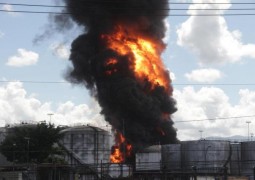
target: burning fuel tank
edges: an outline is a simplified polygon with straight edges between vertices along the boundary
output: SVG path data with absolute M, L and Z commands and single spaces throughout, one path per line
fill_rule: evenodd
M 254 154 L 255 148 L 255 141 L 249 141 L 247 142 L 242 142 L 241 145 L 241 171 L 243 175 L 248 176 L 251 178 L 249 179 L 253 178 L 253 169 L 255 166 L 254 161 L 255 163 L 255 152 Z
M 191 170 L 196 167 L 197 172 L 200 173 L 215 173 L 219 172 L 223 170 L 223 168 L 228 167 L 231 155 L 231 149 L 230 142 L 226 141 L 218 141 L 204 140 L 201 140 L 197 141 L 187 141 L 181 142 L 181 165 L 183 170 Z
M 111 148 L 110 144 L 110 140 L 111 136 L 109 132 L 99 128 L 91 126 L 75 126 L 77 127 L 73 127 L 65 129 L 61 131 L 64 137 L 62 139 L 60 143 L 65 149 L 68 153 L 67 161 L 72 164 L 78 163 L 83 164 L 90 164 L 109 163 L 110 149 Z

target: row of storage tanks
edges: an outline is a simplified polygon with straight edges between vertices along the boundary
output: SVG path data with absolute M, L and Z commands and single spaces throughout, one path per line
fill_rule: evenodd
M 255 141 L 251 141 L 238 143 L 232 143 L 228 141 L 204 140 L 199 140 L 197 141 L 183 141 L 179 144 L 157 145 L 146 148 L 142 151 L 136 153 L 135 171 L 155 171 L 159 170 L 174 171 L 194 171 L 194 167 L 198 173 L 217 173 L 217 171 L 221 171 L 225 168 L 227 168 L 229 174 L 236 175 L 242 175 L 253 176 L 253 169 L 255 165 Z M 85 126 L 81 127 L 69 128 L 62 131 L 65 135 L 61 143 L 79 160 L 87 164 L 92 164 L 109 163 L 109 158 L 111 146 L 112 145 L 111 140 L 112 137 L 109 132 L 101 129 L 89 126 Z
M 228 174 L 235 175 L 249 176 L 253 176 L 253 172 L 255 165 L 255 141 L 251 141 L 238 143 L 232 143 L 228 141 L 202 140 L 197 141 L 183 141 L 179 144 L 173 144 L 158 146 L 153 146 L 146 149 L 142 152 L 136 153 L 136 170 L 141 171 L 159 170 L 174 171 L 187 171 L 185 172 L 195 171 L 198 173 L 215 173 L 222 172 L 227 169 Z

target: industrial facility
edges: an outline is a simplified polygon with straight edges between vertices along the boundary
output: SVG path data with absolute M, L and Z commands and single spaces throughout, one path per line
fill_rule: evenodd
M 67 180 L 77 179 L 82 180 L 107 179 L 149 179 L 153 180 L 168 179 L 241 179 L 254 180 L 255 152 L 255 141 L 235 142 L 219 140 L 210 140 L 202 139 L 194 141 L 183 141 L 177 144 L 157 145 L 146 147 L 142 150 L 135 153 L 134 162 L 124 163 L 111 163 L 110 158 L 112 142 L 112 134 L 105 130 L 93 126 L 85 125 L 84 126 L 68 127 L 62 130 L 63 137 L 58 145 L 64 148 L 65 153 L 64 158 L 67 163 L 63 164 L 50 163 L 48 164 L 37 164 L 33 163 L 27 164 L 17 164 L 7 161 L 4 156 L 0 154 L 0 179 L 11 180 L 17 179 L 18 180 L 38 179 Z M 0 138 L 3 142 L 5 132 L 8 127 L 1 128 Z

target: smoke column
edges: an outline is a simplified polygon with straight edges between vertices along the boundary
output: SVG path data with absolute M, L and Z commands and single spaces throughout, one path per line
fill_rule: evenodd
M 169 73 L 164 67 L 159 56 L 166 47 L 161 38 L 164 38 L 166 29 L 164 24 L 164 20 L 168 13 L 168 0 L 64 0 L 67 6 L 66 10 L 77 24 L 84 27 L 84 33 L 75 39 L 72 44 L 70 59 L 73 65 L 69 73 L 68 78 L 71 82 L 84 84 L 97 99 L 102 109 L 102 113 L 107 121 L 118 131 L 124 135 L 128 142 L 132 144 L 135 149 L 154 144 L 177 143 L 176 132 L 170 115 L 176 111 L 175 101 L 172 97 L 172 88 Z M 160 75 L 162 80 L 160 80 L 150 75 Z M 139 68 L 138 63 L 144 63 Z

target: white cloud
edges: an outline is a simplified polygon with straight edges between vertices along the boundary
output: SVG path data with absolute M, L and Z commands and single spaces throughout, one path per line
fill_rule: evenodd
M 36 64 L 39 58 L 39 55 L 37 53 L 23 49 L 19 48 L 21 49 L 18 49 L 18 55 L 15 55 L 9 58 L 6 64 L 6 65 L 11 66 L 20 67 L 24 66 L 28 66 Z
M 65 44 L 61 43 L 53 43 L 50 47 L 51 50 L 53 50 L 53 54 L 58 57 L 62 59 L 68 59 L 70 55 L 70 49 L 69 51 L 70 47 L 69 49 Z
M 183 140 L 184 139 L 199 139 L 200 135 L 199 130 L 203 130 L 204 137 L 209 136 L 219 136 L 226 137 L 235 135 L 239 135 L 246 136 L 247 134 L 246 123 L 247 119 L 252 121 L 255 118 L 237 118 L 222 120 L 191 121 L 194 120 L 211 119 L 215 118 L 228 117 L 235 117 L 244 116 L 255 115 L 254 111 L 255 107 L 255 92 L 245 89 L 239 91 L 240 100 L 237 104 L 233 105 L 229 102 L 229 98 L 222 89 L 217 88 L 213 87 L 204 87 L 196 91 L 193 87 L 186 87 L 181 90 L 174 90 L 174 97 L 177 101 L 178 105 L 178 110 L 173 116 L 173 120 L 177 122 L 180 121 L 190 121 L 183 123 L 176 123 L 175 125 L 178 130 L 178 137 Z M 253 124 L 251 122 L 251 129 L 253 128 Z
M 13 15 L 14 15 L 14 16 L 18 14 L 19 13 L 13 12 L 11 11 L 14 11 L 13 6 L 9 4 L 5 4 L 2 6 L 2 10 L 9 12 L 8 13 L 8 14 Z
M 3 10 L 8 11 L 12 11 L 13 9 L 12 5 L 6 4 L 5 3 L 2 7 Z
M 176 77 L 174 73 L 172 72 L 170 72 L 170 79 L 173 81 L 177 80 L 176 79 Z
M 172 2 L 176 2 L 187 3 L 191 2 L 193 0 L 175 0 Z
M 170 29 L 171 31 L 170 27 L 170 24 L 168 20 L 166 18 L 164 21 L 166 30 L 165 37 L 163 39 L 164 42 L 167 43 L 169 39 L 170 35 Z
M 190 73 L 186 73 L 185 76 L 189 81 L 192 81 L 202 83 L 211 83 L 221 78 L 222 77 L 222 73 L 218 70 L 214 69 L 196 69 L 198 70 L 194 70 Z
M 56 110 L 53 110 L 51 106 L 53 102 L 42 102 L 33 95 L 29 95 L 23 87 L 22 83 L 18 82 L 13 82 L 5 85 L 0 86 L 0 127 L 5 125 L 10 124 L 25 122 L 38 122 L 46 119 L 47 123 L 50 121 L 48 113 L 52 113 L 54 114 L 51 118 L 51 122 L 57 125 L 66 125 L 85 124 L 89 124 L 98 126 L 102 127 L 106 127 L 106 123 L 100 113 L 101 110 L 99 106 L 95 101 L 91 101 L 90 105 L 82 104 L 76 105 L 70 101 L 58 104 Z
M 255 44 L 243 44 L 241 40 L 242 33 L 238 30 L 230 31 L 228 28 L 227 22 L 223 16 L 213 16 L 207 17 L 191 16 L 177 29 L 178 39 L 177 43 L 181 46 L 186 47 L 192 51 L 198 56 L 200 65 L 214 64 L 218 64 L 231 63 L 239 61 L 244 57 L 248 57 L 255 58 Z M 203 3 L 190 5 L 189 9 L 188 14 L 223 14 L 225 10 L 212 10 L 208 11 L 208 9 L 226 9 L 230 8 L 231 4 L 207 4 L 201 0 L 193 0 L 194 3 Z M 222 0 L 221 3 L 230 3 L 230 0 Z M 217 2 L 214 0 L 207 0 L 206 2 L 213 3 Z M 202 10 L 190 10 L 192 9 L 204 9 Z

